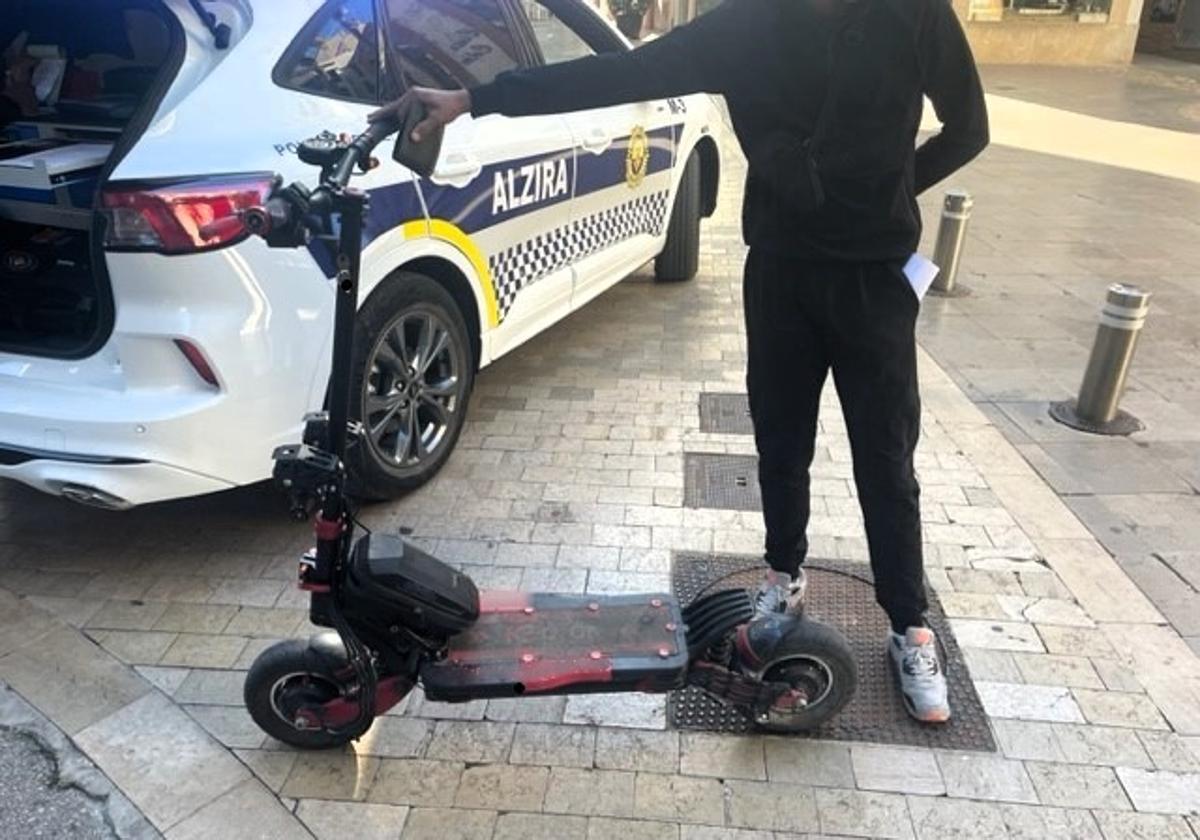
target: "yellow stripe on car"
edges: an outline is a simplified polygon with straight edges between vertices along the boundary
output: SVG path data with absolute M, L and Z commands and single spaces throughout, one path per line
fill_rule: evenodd
M 439 219 L 430 219 L 428 223 L 424 220 L 411 221 L 402 225 L 402 233 L 406 239 L 419 238 L 427 235 L 446 242 L 456 247 L 471 264 L 480 283 L 485 303 L 487 322 L 493 328 L 500 324 L 499 310 L 494 287 L 487 259 L 471 240 L 469 236 L 451 222 Z

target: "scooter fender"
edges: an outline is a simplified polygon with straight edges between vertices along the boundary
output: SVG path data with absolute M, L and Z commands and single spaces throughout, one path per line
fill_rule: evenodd
M 792 629 L 803 620 L 803 616 L 791 614 L 779 614 L 756 618 L 752 621 L 739 627 L 736 636 L 736 648 L 738 656 L 746 671 L 758 676 L 774 658 L 776 652 Z
M 336 632 L 328 631 L 314 634 L 309 639 L 309 655 L 316 658 L 330 669 L 336 673 L 350 667 L 348 654 L 340 637 Z

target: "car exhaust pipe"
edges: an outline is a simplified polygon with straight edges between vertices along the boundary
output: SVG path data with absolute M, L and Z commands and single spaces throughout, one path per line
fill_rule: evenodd
M 113 511 L 119 511 L 131 509 L 134 505 L 126 500 L 105 491 L 89 486 L 74 484 L 63 484 L 59 490 L 59 495 L 63 498 L 87 506 Z

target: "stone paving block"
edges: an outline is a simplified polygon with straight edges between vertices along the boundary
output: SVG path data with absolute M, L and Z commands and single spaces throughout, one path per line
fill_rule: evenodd
M 1023 720 L 1084 723 L 1084 718 L 1069 690 L 1065 688 L 977 681 L 975 686 L 985 710 L 991 718 L 1014 718 Z
M 1130 810 L 1131 806 L 1113 770 L 1109 768 L 1074 764 L 1063 764 L 1032 761 L 1025 765 L 1032 780 L 1040 801 L 1049 805 L 1095 809 Z
M 1092 664 L 1105 687 L 1110 691 L 1116 691 L 1138 693 L 1144 693 L 1144 689 L 1133 670 L 1125 664 L 1111 660 L 1092 659 Z
M 493 811 L 485 811 L 433 808 L 413 808 L 409 812 L 400 840 L 485 840 L 491 837 L 494 831 L 498 815 Z
M 1162 716 L 1154 706 L 1139 695 L 1083 689 L 1074 689 L 1073 693 L 1085 717 L 1089 722 L 1101 725 L 1165 730 L 1169 728 Z
M 535 567 L 551 567 L 555 564 L 559 551 L 558 547 L 554 545 L 515 542 L 511 543 L 502 543 L 498 548 L 495 559 L 496 565 L 507 566 L 516 566 L 528 569 Z
M 1121 767 L 1115 771 L 1133 803 L 1135 809 L 1140 812 L 1200 816 L 1200 773 L 1178 773 L 1162 770 L 1149 770 Z
M 487 701 L 484 714 L 484 719 L 493 721 L 523 723 L 561 723 L 566 704 L 566 696 L 557 697 L 526 697 L 507 699 L 493 699 Z
M 306 832 L 301 824 L 262 783 L 255 779 L 247 779 L 228 792 L 220 796 L 166 832 L 166 840 L 207 840 L 214 837 L 231 840 L 259 840 L 263 838 L 303 837 Z
M 564 723 L 660 730 L 666 729 L 666 700 L 664 696 L 645 694 L 591 694 L 587 695 L 573 695 L 568 698 L 563 718 Z
M 40 610 L 44 610 L 52 614 L 61 620 L 77 628 L 83 627 L 86 623 L 106 602 L 102 599 L 93 599 L 74 597 L 30 596 L 24 599 L 30 605 Z M 4 630 L 0 629 L 0 653 L 4 653 L 4 648 L 2 638 Z
M 1014 617 L 1009 610 L 1004 607 L 995 595 L 989 594 L 966 592 L 947 592 L 939 597 L 944 611 L 947 616 L 956 618 L 1010 619 Z
M 428 720 L 394 716 L 384 716 L 376 719 L 370 730 L 357 742 L 357 748 L 360 752 L 371 755 L 390 758 L 412 758 L 419 757 L 430 742 L 434 728 L 434 722 Z
M 513 813 L 500 814 L 492 840 L 586 840 L 588 819 L 582 817 Z
M 237 611 L 238 607 L 225 605 L 171 603 L 166 609 L 153 626 L 154 630 L 166 632 L 211 634 L 223 632 Z
M 1020 683 L 1023 678 L 1012 653 L 1005 651 L 998 651 L 979 648 L 961 650 L 972 680 L 981 680 L 995 682 Z
M 765 743 L 766 760 L 768 779 L 773 782 L 786 782 L 817 786 L 840 787 L 853 787 L 855 783 L 849 748 L 845 744 L 787 738 L 766 738 Z
M 213 581 L 213 593 L 208 600 L 210 604 L 219 604 L 265 607 L 274 606 L 285 589 L 295 591 L 294 587 L 282 581 L 243 578 L 241 579 L 222 579 Z
M 636 776 L 632 772 L 562 768 L 552 768 L 544 802 L 544 810 L 548 813 L 574 814 L 588 816 L 631 817 L 634 813 L 635 783 Z
M 573 545 L 560 547 L 556 561 L 556 565 L 560 568 L 579 568 L 592 570 L 603 569 L 614 570 L 618 567 L 620 558 L 620 549 L 616 547 L 606 547 Z
M 1110 660 L 1117 659 L 1116 651 L 1101 630 L 1063 626 L 1044 625 L 1036 627 L 1048 653 L 1085 656 L 1093 659 Z
M 1007 832 L 1001 811 L 995 804 L 962 800 L 909 796 L 907 802 L 917 838 L 960 838 L 966 840 L 977 838 L 1004 837 Z
M 1065 757 L 1056 737 L 1051 723 L 1000 719 L 994 719 L 990 721 L 1001 751 L 1008 758 L 1028 760 L 1064 761 Z
M 904 797 L 899 795 L 827 788 L 816 788 L 815 794 L 821 831 L 826 834 L 861 836 L 875 838 L 892 838 L 896 840 L 909 840 L 914 837 L 908 806 Z
M 367 796 L 368 801 L 392 804 L 431 807 L 452 806 L 466 765 L 459 762 L 448 762 L 418 759 L 383 759 Z
M 955 590 L 979 594 L 1004 595 L 1019 596 L 1025 594 L 1016 575 L 1011 572 L 952 568 L 946 572 Z
M 1105 840 L 1194 840 L 1194 836 L 1189 828 L 1187 820 L 1182 817 L 1125 812 L 1105 811 L 1096 811 L 1095 816 Z
M 751 736 L 732 736 L 708 733 L 684 732 L 681 737 L 680 767 L 685 775 L 705 776 L 726 779 L 767 780 L 763 738 Z
M 472 762 L 503 762 L 507 759 L 516 726 L 510 723 L 475 721 L 438 721 L 426 752 L 428 758 Z
M 1190 748 L 1186 740 L 1174 733 L 1139 730 L 1137 735 L 1156 768 L 1180 772 L 1200 772 L 1200 756 Z
M 1095 623 L 1082 609 L 1078 604 L 1066 600 L 1046 597 L 1039 599 L 1023 609 L 1023 618 L 1039 625 L 1061 625 L 1085 627 L 1094 627 Z
M 302 622 L 307 625 L 307 611 L 301 610 L 242 606 L 221 632 L 233 635 L 253 637 L 286 638 L 297 635 Z
M 640 819 L 654 819 L 667 821 L 719 825 L 724 824 L 724 799 L 723 788 L 719 780 L 642 772 L 636 775 L 634 813 Z
M 149 665 L 158 661 L 176 639 L 177 634 L 145 631 L 93 631 L 87 633 L 108 652 L 126 664 L 137 665 Z
M 86 628 L 113 630 L 150 630 L 166 610 L 168 605 L 163 603 L 132 601 L 108 601 L 84 624 Z
M 1052 654 L 1046 655 L 1017 653 L 1013 655 L 1018 669 L 1024 682 L 1031 684 L 1050 685 L 1102 690 L 1104 686 L 1091 661 L 1085 657 Z
M 1065 599 L 1071 597 L 1071 592 L 1055 573 L 1018 572 L 1018 577 L 1023 593 L 1029 596 Z
M 587 571 L 583 569 L 533 568 L 525 568 L 522 573 L 520 590 L 530 592 L 555 592 L 573 594 L 580 594 L 585 591 L 587 582 Z
M 115 574 L 109 573 L 95 576 L 78 592 L 78 597 L 87 599 L 110 600 L 133 600 L 143 598 L 150 584 L 148 579 L 144 576 L 132 574 Z
M 168 696 L 173 696 L 191 672 L 189 669 L 175 668 L 167 668 L 155 666 L 136 666 L 135 671 L 161 691 Z
M 290 773 L 299 754 L 294 751 L 259 750 L 234 749 L 234 753 L 258 779 L 274 793 L 279 792 Z
M 1157 708 L 1170 723 L 1173 729 L 1183 735 L 1200 735 L 1200 661 L 1182 639 L 1170 628 L 1158 626 L 1113 624 L 1102 626 L 1101 631 L 1114 648 L 1120 652 L 1122 660 L 1131 666 Z
M 680 734 L 673 731 L 656 731 L 610 728 L 605 727 L 596 731 L 595 766 L 600 769 L 642 771 L 665 773 L 678 773 L 680 765 Z
M 680 833 L 680 826 L 662 822 L 595 817 L 588 820 L 587 840 L 678 840 Z
M 1038 804 L 1037 795 L 1022 763 L 993 756 L 968 753 L 938 752 L 936 756 L 948 797 L 1001 801 Z
M 598 570 L 594 569 L 589 571 L 586 592 L 590 594 L 635 594 L 651 592 L 670 592 L 670 575 L 665 573 L 641 573 L 611 570 Z
M 1164 620 L 1161 614 L 1121 569 L 1109 554 L 1085 532 L 1083 539 L 1035 539 L 1036 544 L 1049 565 L 1059 576 L 1090 617 L 1095 621 L 1160 623 Z
M 680 840 L 790 840 L 785 834 L 736 828 L 721 828 L 709 826 L 689 825 L 680 826 Z
M 998 806 L 1009 840 L 1044 840 L 1049 837 L 1058 840 L 1102 840 L 1101 833 L 1091 813 L 1085 810 L 1010 804 L 1003 803 Z
M 1044 647 L 1033 625 L 1015 622 L 956 618 L 951 618 L 950 623 L 956 639 L 961 647 L 1036 653 L 1044 652 Z
M 735 827 L 746 829 L 787 832 L 802 832 L 815 831 L 818 827 L 816 800 L 812 791 L 805 787 L 791 784 L 742 781 L 731 781 L 726 784 L 729 821 Z
M 455 799 L 455 806 L 459 808 L 494 809 L 529 811 L 541 811 L 550 773 L 548 768 L 499 765 L 483 765 L 467 768 L 462 776 Z
M 593 766 L 597 730 L 587 727 L 521 723 L 517 726 L 509 760 L 513 764 L 529 764 L 555 766 L 589 768 Z
M 380 759 L 348 750 L 300 753 L 280 792 L 282 796 L 297 799 L 317 798 L 360 801 L 364 799 L 371 787 L 380 764 Z
M 235 663 L 248 642 L 245 638 L 232 636 L 192 634 L 180 634 L 159 661 L 159 665 L 195 668 L 229 668 Z
M 361 840 L 398 840 L 408 815 L 408 808 L 388 805 L 350 802 L 339 802 L 311 799 L 300 801 L 295 813 L 317 840 L 337 840 L 349 836 Z
M 73 628 L 65 628 L 50 633 L 0 659 L 0 681 L 6 682 L 67 734 L 72 735 L 126 706 L 151 691 L 151 685 Z
M 946 789 L 934 753 L 924 750 L 862 744 L 852 744 L 850 751 L 854 775 L 859 789 L 903 793 L 918 793 L 932 795 L 945 795 Z
M 195 577 L 171 575 L 154 578 L 143 598 L 147 601 L 161 601 L 183 603 L 206 603 L 214 593 L 214 582 L 208 579 Z M 291 578 L 295 577 L 296 560 L 292 559 L 289 565 Z
M 239 748 L 254 749 L 262 746 L 267 736 L 254 722 L 245 708 L 226 706 L 181 705 L 183 709 L 211 735 L 227 748 Z
M 229 670 L 192 670 L 187 672 L 174 694 L 174 699 L 180 703 L 215 705 L 242 706 L 244 702 L 243 693 L 245 678 L 245 672 Z
M 1134 730 L 1108 727 L 1054 724 L 1054 734 L 1065 760 L 1071 762 L 1114 766 L 1151 767 L 1152 763 Z
M 248 771 L 197 724 L 162 694 L 150 693 L 75 734 L 75 742 L 145 815 L 160 830 L 165 830 L 237 786 L 249 777 Z

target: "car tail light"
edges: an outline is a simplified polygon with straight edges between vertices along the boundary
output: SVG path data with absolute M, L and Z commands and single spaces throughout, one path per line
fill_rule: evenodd
M 108 223 L 104 246 L 110 250 L 153 251 L 166 254 L 181 254 L 208 251 L 234 244 L 246 238 L 248 233 L 240 218 L 241 210 L 265 204 L 273 188 L 272 176 L 264 174 L 190 180 L 164 184 L 112 183 L 103 191 L 102 204 Z
M 208 384 L 215 388 L 219 388 L 219 382 L 211 366 L 201 351 L 192 343 L 184 339 L 175 339 L 175 344 L 188 361 L 199 376 Z

